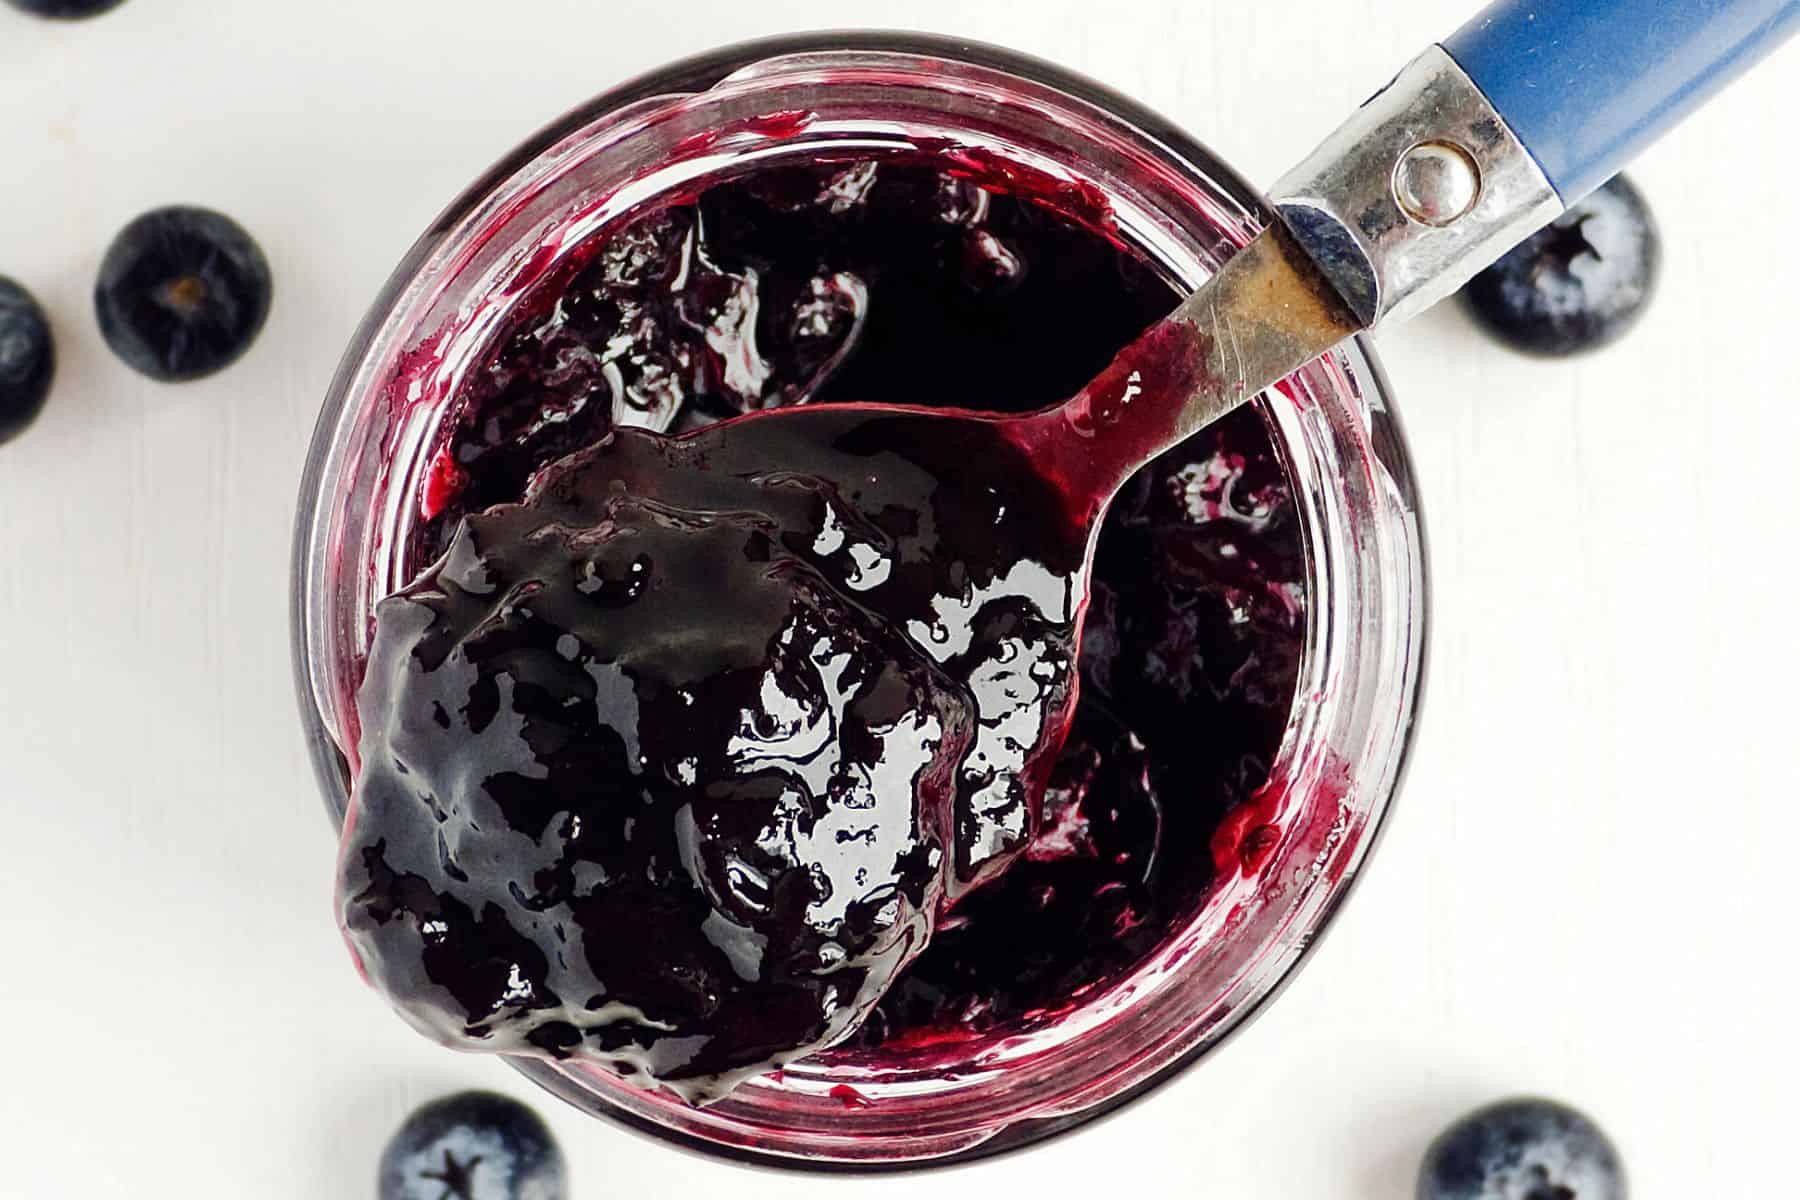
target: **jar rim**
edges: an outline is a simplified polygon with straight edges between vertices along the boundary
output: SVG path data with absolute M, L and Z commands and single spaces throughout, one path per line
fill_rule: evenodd
M 421 279 L 469 228 L 469 221 L 547 156 L 599 123 L 637 105 L 676 93 L 705 92 L 753 65 L 805 55 L 915 55 L 990 71 L 1058 92 L 1154 149 L 1245 214 L 1245 226 L 1231 234 L 1241 242 L 1267 219 L 1268 210 L 1252 186 L 1197 142 L 1139 104 L 1055 65 L 994 46 L 917 34 L 846 33 L 789 36 L 739 44 L 681 61 L 612 89 L 540 130 L 463 192 L 428 228 L 391 277 L 351 342 L 326 400 L 308 453 L 294 547 L 293 644 L 297 682 L 314 765 L 333 817 L 341 821 L 348 798 L 345 752 L 326 723 L 318 689 L 324 559 L 338 551 L 329 502 L 347 480 L 346 420 L 353 404 L 369 400 L 364 387 L 371 358 L 403 307 L 416 301 Z M 1363 462 L 1398 522 L 1383 545 L 1392 572 L 1400 643 L 1387 649 L 1401 668 L 1383 766 L 1349 862 L 1324 884 L 1315 907 L 1288 937 L 1281 962 L 1186 1049 L 1090 1104 L 1013 1121 L 979 1141 L 922 1160 L 797 1157 L 678 1128 L 612 1104 L 546 1061 L 515 1060 L 514 1065 L 534 1081 L 579 1106 L 691 1149 L 766 1165 L 833 1170 L 885 1170 L 963 1162 L 1028 1145 L 1113 1112 L 1176 1075 L 1243 1025 L 1284 987 L 1345 898 L 1381 829 L 1410 744 L 1423 660 L 1423 541 L 1410 467 L 1382 374 L 1371 350 L 1359 338 L 1332 360 L 1368 442 Z

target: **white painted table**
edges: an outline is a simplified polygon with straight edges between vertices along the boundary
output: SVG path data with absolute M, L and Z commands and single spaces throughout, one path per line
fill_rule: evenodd
M 394 1020 L 351 971 L 330 919 L 331 839 L 300 744 L 287 647 L 287 552 L 295 483 L 318 402 L 354 324 L 405 247 L 453 193 L 537 125 L 624 77 L 725 40 L 815 26 L 906 25 L 1008 43 L 1089 72 L 1184 122 L 1255 178 L 1270 180 L 1419 48 L 1467 14 L 1465 0 L 1233 3 L 1204 0 L 593 0 L 313 0 L 307 3 L 132 0 L 95 23 L 55 27 L 0 8 L 0 269 L 38 292 L 60 332 L 61 378 L 39 426 L 0 452 L 0 1014 L 9 1023 L 0 1100 L 0 1197 L 309 1200 L 368 1197 L 379 1146 L 413 1103 L 465 1085 L 534 1095 L 501 1064 L 438 1051 Z M 1353 903 L 1284 998 L 1219 1055 L 1118 1118 L 1023 1155 L 930 1178 L 855 1182 L 858 1194 L 1273 1197 L 1403 1198 L 1423 1144 L 1445 1119 L 1501 1093 L 1542 1090 L 1588 1105 L 1620 1140 L 1643 1198 L 1790 1195 L 1796 1058 L 1791 918 L 1800 772 L 1794 742 L 1800 369 L 1795 368 L 1800 48 L 1791 48 L 1650 154 L 1637 170 L 1669 236 L 1663 294 L 1643 326 L 1620 347 L 1570 365 L 1513 358 L 1444 309 L 1382 339 L 1418 461 L 1434 549 L 1434 653 L 1422 734 L 1388 837 Z M 94 329 L 88 291 L 109 237 L 138 211 L 176 201 L 230 212 L 262 239 L 278 275 L 274 317 L 247 361 L 212 381 L 171 389 L 142 382 L 109 356 Z M 821 1197 L 832 1184 L 702 1162 L 539 1099 L 571 1157 L 577 1197 Z

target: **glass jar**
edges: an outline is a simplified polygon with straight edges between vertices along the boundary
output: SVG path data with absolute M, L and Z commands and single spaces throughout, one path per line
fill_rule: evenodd
M 304 476 L 295 542 L 293 640 L 303 716 L 330 815 L 342 824 L 355 765 L 355 693 L 378 599 L 407 582 L 401 557 L 439 423 L 466 374 L 484 361 L 533 282 L 551 277 L 573 248 L 645 206 L 753 165 L 809 161 L 829 147 L 873 156 L 930 143 L 960 145 L 1105 195 L 1122 241 L 1182 285 L 1193 288 L 1267 222 L 1257 192 L 1200 145 L 1132 102 L 1050 65 L 993 48 L 915 36 L 854 34 L 755 42 L 677 64 L 604 95 L 530 139 L 460 197 L 409 252 L 353 340 L 323 407 Z M 699 1109 L 580 1064 L 518 1059 L 522 1072 L 579 1107 L 696 1148 L 788 1166 L 886 1167 L 961 1160 L 1027 1144 L 1117 1108 L 1213 1049 L 1283 985 L 1343 899 L 1372 845 L 1399 778 L 1418 704 L 1424 628 L 1423 546 L 1410 466 L 1374 353 L 1360 340 L 1303 369 L 1258 403 L 1289 472 L 1307 555 L 1306 645 L 1294 704 L 1266 795 L 1278 797 L 1285 836 L 1255 877 L 1222 883 L 1188 925 L 1129 975 L 1045 1030 L 976 1039 L 925 1066 L 829 1053 L 744 1086 L 719 1103 Z

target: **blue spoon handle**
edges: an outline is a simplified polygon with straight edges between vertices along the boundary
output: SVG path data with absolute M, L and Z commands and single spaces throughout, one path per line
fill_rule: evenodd
M 1493 105 L 1541 167 L 1565 205 L 1575 202 L 1611 177 L 1637 153 L 1800 28 L 1800 0 L 1499 0 L 1441 44 Z
M 1444 43 L 1428 48 L 1275 185 L 1270 194 L 1285 224 L 1365 327 L 1410 316 L 1445 296 L 1616 173 L 1642 148 L 1800 29 L 1800 0 L 1499 0 Z

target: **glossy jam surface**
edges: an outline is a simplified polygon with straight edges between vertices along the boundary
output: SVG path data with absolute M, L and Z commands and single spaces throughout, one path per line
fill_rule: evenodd
M 384 605 L 362 704 L 369 733 L 345 867 L 347 930 L 370 977 L 434 1036 L 497 1050 L 594 1053 L 623 1073 L 642 1071 L 698 1101 L 852 1029 L 924 941 L 941 899 L 951 779 L 971 740 L 972 714 L 963 692 L 912 644 L 840 596 L 763 515 L 706 513 L 609 493 L 603 485 L 588 494 L 551 487 L 558 502 L 499 508 L 467 519 L 442 565 Z
M 961 443 L 928 415 L 833 409 L 718 425 L 719 418 L 822 400 L 1026 411 L 1069 397 L 1176 300 L 1169 287 L 1109 239 L 991 181 L 920 165 L 853 163 L 751 176 L 620 229 L 513 333 L 459 404 L 420 497 L 419 582 L 385 603 L 362 697 L 363 765 L 345 848 L 346 924 L 366 968 L 414 1021 L 443 1039 L 555 1054 L 581 1050 L 705 1100 L 740 1078 L 846 1036 L 854 1054 L 903 1055 L 1054 1019 L 1129 970 L 1190 919 L 1219 870 L 1252 870 L 1280 832 L 1257 821 L 1255 795 L 1281 738 L 1300 654 L 1302 560 L 1284 473 L 1254 413 L 1239 413 L 1142 470 L 1117 500 L 1098 541 L 1075 710 L 1065 663 L 1080 599 L 1054 529 L 1062 501 L 1000 447 Z

